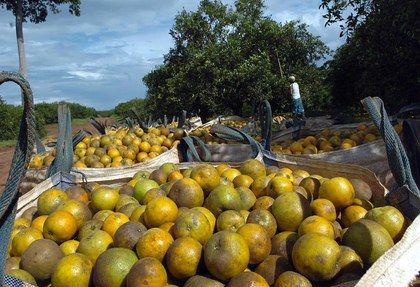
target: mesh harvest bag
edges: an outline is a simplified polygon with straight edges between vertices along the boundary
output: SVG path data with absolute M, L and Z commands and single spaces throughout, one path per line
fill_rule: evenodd
M 405 149 L 400 139 L 390 123 L 388 116 L 383 103 L 381 99 L 377 97 L 376 98 L 368 97 L 362 100 L 362 103 L 371 116 L 372 120 L 377 127 L 385 141 L 388 160 L 389 165 L 395 179 L 396 183 L 387 195 L 386 198 L 388 202 L 401 210 L 409 219 L 414 220 L 420 212 L 420 191 L 412 175 L 410 161 L 405 151 Z
M 0 286 L 26 286 L 21 280 L 9 276 L 5 276 L 4 272 L 6 257 L 8 253 L 8 247 L 16 213 L 19 185 L 29 164 L 36 137 L 35 124 L 35 112 L 31 88 L 29 84 L 20 74 L 13 72 L 0 72 L 0 84 L 10 81 L 19 85 L 22 91 L 24 101 L 23 106 L 23 112 L 18 139 L 12 161 L 9 174 L 4 191 L 0 198 L 0 235 L 1 239 L 0 250 Z

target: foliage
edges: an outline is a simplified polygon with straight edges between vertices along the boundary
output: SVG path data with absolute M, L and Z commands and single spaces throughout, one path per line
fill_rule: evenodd
M 35 104 L 35 111 L 41 116 L 45 119 L 45 124 L 51 124 L 58 123 L 58 106 L 62 104 L 67 104 L 69 107 L 71 113 L 71 117 L 75 119 L 77 118 L 82 119 L 88 118 L 92 116 L 97 116 L 97 111 L 93 108 L 86 107 L 76 103 L 70 103 L 63 101 L 58 102 L 50 103 L 44 103 L 46 102 Z
M 389 112 L 395 113 L 403 106 L 420 101 L 420 84 L 418 75 L 420 59 L 419 53 L 420 47 L 420 40 L 419 35 L 416 31 L 420 20 L 414 13 L 420 9 L 418 1 L 398 1 L 394 0 L 378 1 L 361 1 L 360 5 L 370 5 L 370 10 L 362 9 L 364 21 L 353 27 L 353 32 L 345 45 L 339 48 L 330 65 L 330 71 L 328 79 L 332 86 L 332 94 L 334 98 L 334 103 L 341 106 L 360 106 L 360 100 L 369 96 L 378 96 L 383 100 Z
M 7 104 L 0 96 L 0 130 L 2 131 L 0 134 L 0 141 L 11 140 L 17 140 L 19 135 L 20 126 L 22 118 L 23 110 L 22 106 L 16 106 Z M 45 122 L 44 118 L 39 113 L 35 112 L 36 122 L 36 129 L 39 137 L 41 138 L 46 135 L 46 131 Z
M 142 79 L 148 88 L 146 100 L 148 109 L 154 116 L 171 115 L 183 109 L 191 113 L 199 113 L 204 118 L 220 114 L 233 114 L 240 115 L 256 102 L 266 99 L 271 101 L 273 110 L 281 111 L 289 108 L 290 103 L 288 75 L 295 74 L 303 89 L 303 97 L 311 107 L 319 101 L 323 102 L 327 91 L 319 77 L 324 73 L 316 66 L 316 62 L 328 54 L 329 50 L 319 38 L 312 35 L 307 31 L 307 26 L 298 22 L 278 23 L 263 15 L 264 4 L 262 0 L 235 0 L 234 8 L 224 5 L 218 0 L 202 0 L 196 12 L 181 11 L 175 18 L 175 23 L 170 32 L 175 44 L 165 56 L 164 63 Z M 311 101 L 310 97 L 317 98 Z
M 119 104 L 115 107 L 114 112 L 117 118 L 121 120 L 122 120 L 128 117 L 133 118 L 134 116 L 133 111 L 132 113 L 131 108 L 135 108 L 139 113 L 145 117 L 147 116 L 145 105 L 145 99 L 136 98 L 129 101 L 122 103 Z
M 55 14 L 61 12 L 58 7 L 59 5 L 68 4 L 68 9 L 69 13 L 80 16 L 80 8 L 81 0 L 59 0 L 61 1 L 53 0 L 39 0 L 35 1 L 31 0 L 23 0 L 23 17 L 25 22 L 28 20 L 33 23 L 38 23 L 45 22 L 48 15 L 49 10 Z M 12 11 L 13 15 L 17 15 L 17 0 L 0 0 L 0 7 Z
M 0 140 L 18 139 L 19 131 L 20 124 L 23 110 L 21 106 L 18 107 L 16 106 L 6 104 L 4 100 L 0 97 L 0 130 L 2 131 L 0 134 Z

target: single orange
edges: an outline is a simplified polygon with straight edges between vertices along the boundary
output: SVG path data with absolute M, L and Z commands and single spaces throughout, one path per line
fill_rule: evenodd
M 151 228 L 146 231 L 140 235 L 135 248 L 137 254 L 139 258 L 152 257 L 157 259 L 162 262 L 166 254 L 169 247 L 174 241 L 173 237 L 166 231 L 162 229 L 158 228 Z
M 178 208 L 175 202 L 171 199 L 167 197 L 159 197 L 154 199 L 147 203 L 146 208 L 144 212 L 144 221 L 147 227 L 149 228 L 153 227 L 157 227 L 161 225 L 166 222 L 174 222 L 178 215 Z
M 45 221 L 43 227 L 43 234 L 46 239 L 50 239 L 58 243 L 61 243 L 67 240 L 71 239 L 75 236 L 78 229 L 77 222 L 76 218 L 69 212 L 64 210 L 57 210 L 50 214 Z
M 249 249 L 250 256 L 249 261 L 250 264 L 258 264 L 265 260 L 270 253 L 272 245 L 271 243 L 271 239 L 268 233 L 264 227 L 256 223 L 248 223 L 241 226 L 237 229 L 237 233 L 243 236 L 248 245 Z

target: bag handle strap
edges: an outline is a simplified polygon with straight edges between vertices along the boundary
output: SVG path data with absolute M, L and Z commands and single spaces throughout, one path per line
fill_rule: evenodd
M 205 144 L 199 137 L 195 136 L 188 136 L 190 137 L 185 137 L 181 138 L 180 142 L 179 147 L 181 153 L 184 157 L 184 161 L 191 162 L 195 160 L 199 161 L 200 162 L 204 161 L 206 162 L 210 161 L 211 157 L 211 154 L 209 150 L 206 146 Z M 199 148 L 199 149 L 203 151 L 204 155 L 202 159 L 201 156 L 200 156 L 195 145 L 196 142 Z
M 28 167 L 35 142 L 36 133 L 35 126 L 35 112 L 31 88 L 29 84 L 19 73 L 13 72 L 0 72 L 0 85 L 8 81 L 14 82 L 20 86 L 23 96 L 23 113 L 20 126 L 18 141 L 16 145 L 9 174 L 3 194 L 0 197 L 0 236 L 3 242 L 9 242 L 16 214 L 16 209 L 18 198 L 18 192 L 20 183 Z M 0 286 L 4 286 L 4 270 L 5 262 L 8 251 L 8 244 L 0 244 Z
M 261 130 L 261 136 L 262 140 L 261 144 L 264 148 L 266 150 L 271 150 L 272 127 L 271 123 L 272 119 L 272 111 L 271 106 L 268 100 L 265 100 L 260 103 L 260 110 L 259 115 Z
M 71 113 L 69 108 L 67 104 L 63 104 L 58 106 L 58 135 L 56 147 L 56 151 L 55 158 L 51 165 L 48 169 L 46 176 L 47 179 L 59 171 L 67 173 L 70 173 L 73 163 L 72 164 L 73 156 L 73 142 L 71 122 Z
M 366 110 L 368 111 L 374 123 L 385 141 L 388 160 L 391 170 L 397 183 L 400 187 L 407 185 L 410 189 L 412 193 L 419 197 L 420 197 L 420 191 L 413 178 L 409 161 L 403 145 L 389 120 L 382 100 L 378 97 L 367 97 L 361 101 Z

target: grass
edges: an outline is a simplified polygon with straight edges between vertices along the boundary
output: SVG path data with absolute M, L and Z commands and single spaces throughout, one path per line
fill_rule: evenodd
M 6 140 L 4 141 L 0 141 L 0 147 L 14 147 L 16 145 L 17 141 L 18 140 Z

